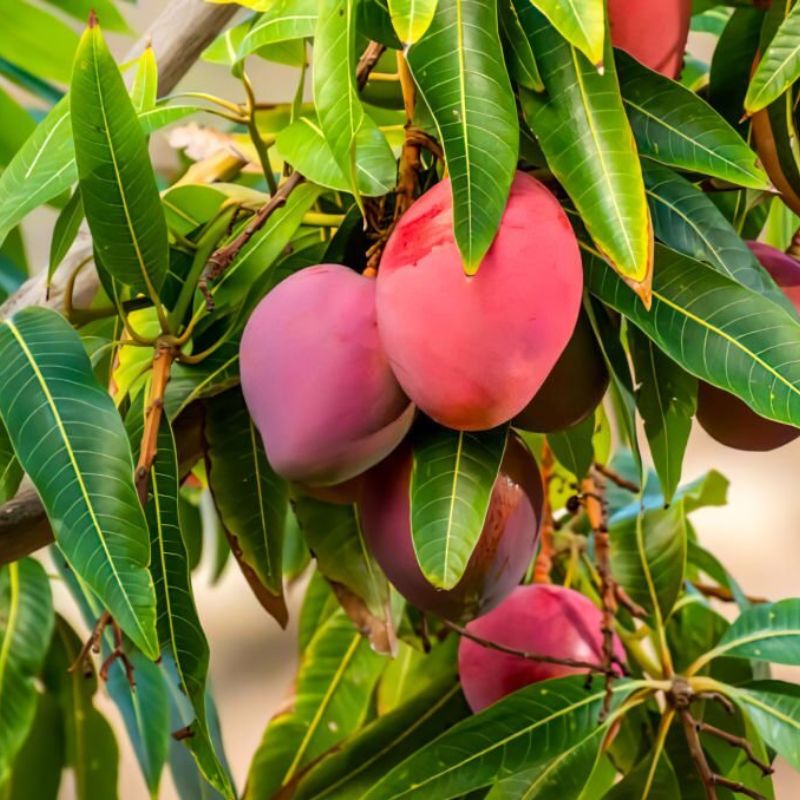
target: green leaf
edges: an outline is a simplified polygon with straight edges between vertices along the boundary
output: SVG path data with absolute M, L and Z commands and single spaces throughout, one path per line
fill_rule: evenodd
M 594 450 L 593 439 L 595 427 L 595 415 L 591 414 L 586 419 L 567 429 L 548 435 L 547 439 L 557 460 L 578 479 L 585 477 L 594 460 Z
M 0 131 L 0 166 L 4 167 L 9 164 L 15 154 L 24 144 L 35 128 L 36 124 L 32 116 L 4 90 L 0 87 L 0 118 L 5 122 Z
M 560 754 L 551 760 L 531 770 L 524 771 L 502 780 L 494 785 L 485 800 L 561 800 L 565 797 L 579 797 L 596 763 L 606 729 L 602 726 L 589 733 L 580 737 Z
M 58 702 L 51 694 L 43 693 L 38 696 L 36 703 L 36 714 L 25 742 L 15 758 L 12 771 L 6 783 L 0 786 L 0 796 L 5 800 L 57 800 L 65 761 L 65 747 L 62 716 Z
M 313 0 L 278 0 L 269 5 L 265 11 L 258 16 L 246 34 L 238 50 L 238 57 L 242 58 L 268 45 L 283 41 L 313 37 L 317 22 L 317 3 Z
M 469 709 L 459 687 L 451 676 L 437 682 L 408 700 L 390 713 L 378 718 L 352 738 L 337 752 L 330 756 L 309 772 L 299 785 L 296 800 L 322 800 L 333 798 L 337 800 L 359 800 L 368 789 L 392 767 L 416 751 L 421 750 L 431 741 L 470 714 Z
M 209 652 L 208 644 L 199 619 L 193 595 L 186 548 L 181 534 L 178 498 L 179 476 L 174 437 L 168 419 L 162 419 L 157 441 L 157 454 L 149 475 L 149 493 L 146 510 L 152 552 L 151 569 L 155 585 L 158 610 L 157 629 L 162 656 L 170 658 L 174 665 L 179 688 L 191 705 L 193 716 L 187 726 L 189 734 L 183 741 L 191 751 L 204 777 L 227 798 L 233 798 L 235 794 L 229 777 L 214 749 L 209 730 L 205 707 Z M 126 421 L 131 441 L 140 441 L 144 425 L 146 393 L 142 392 Z
M 82 23 L 86 21 L 91 11 L 95 11 L 98 18 L 106 29 L 120 33 L 131 34 L 131 29 L 115 5 L 115 0 L 45 0 L 49 3 Z
M 768 178 L 757 164 L 755 154 L 741 137 L 716 111 L 697 95 L 679 84 L 648 69 L 622 51 L 618 51 L 616 55 L 623 98 L 640 153 L 665 165 L 704 174 L 754 189 L 766 189 L 769 185 Z
M 662 751 L 658 755 L 658 763 L 653 767 L 653 754 L 649 753 L 604 796 L 602 800 L 642 800 L 648 798 L 678 798 L 682 797 L 679 780 L 671 763 L 666 753 Z
M 251 419 L 240 390 L 231 390 L 211 399 L 206 406 L 205 434 L 207 445 L 207 470 L 209 483 L 221 521 L 233 543 L 234 554 L 243 562 L 242 567 L 249 581 L 254 577 L 257 585 L 253 592 L 284 627 L 288 617 L 283 595 L 282 574 L 282 541 L 288 503 L 288 484 L 273 472 L 267 460 L 260 435 Z M 269 597 L 263 598 L 264 590 Z
M 690 669 L 692 674 L 713 659 L 723 656 L 730 656 L 790 665 L 800 665 L 800 599 L 787 599 L 776 603 L 755 605 L 742 612 L 725 633 L 714 648 L 700 657 Z
M 637 407 L 644 422 L 645 431 L 665 502 L 669 504 L 680 482 L 683 461 L 697 404 L 697 380 L 664 354 L 651 340 L 634 329 L 629 334 L 632 354 L 638 386 L 636 391 Z
M 284 159 L 315 184 L 339 191 L 348 192 L 352 191 L 349 174 L 342 171 L 320 127 L 317 119 L 303 116 L 279 132 L 276 141 L 277 148 Z M 382 132 L 375 125 L 368 125 L 359 129 L 355 137 L 357 154 L 355 169 L 358 189 L 362 196 L 377 197 L 388 193 L 394 186 L 396 174 L 395 160 L 388 142 Z
M 745 98 L 744 105 L 747 113 L 752 114 L 768 106 L 785 92 L 800 76 L 800 8 L 795 4 L 783 21 L 766 48 L 755 72 L 750 81 Z
M 595 735 L 598 730 L 598 716 L 602 708 L 605 687 L 597 686 L 587 689 L 585 678 L 574 676 L 530 685 L 508 696 L 481 712 L 453 726 L 424 749 L 414 754 L 390 771 L 363 796 L 363 800 L 393 800 L 397 798 L 432 798 L 448 800 L 557 758 L 577 742 Z M 636 687 L 635 683 L 620 680 L 613 685 L 612 704 L 614 708 Z
M 731 697 L 747 715 L 765 742 L 792 765 L 796 770 L 800 770 L 800 689 L 797 685 L 775 680 L 755 681 L 739 688 L 727 687 Z
M 301 654 L 305 651 L 315 636 L 318 630 L 339 608 L 336 598 L 329 584 L 318 570 L 314 568 L 301 606 L 298 624 L 298 649 Z
M 4 503 L 14 497 L 20 485 L 23 475 L 22 469 L 16 457 L 9 435 L 0 417 L 0 503 Z
M 245 295 L 257 293 L 262 282 L 269 279 L 271 268 L 300 226 L 304 215 L 313 205 L 320 193 L 320 188 L 309 184 L 303 184 L 295 189 L 284 206 L 270 216 L 267 222 L 248 242 L 241 250 L 233 264 L 210 288 L 218 308 L 222 309 L 229 305 L 238 311 L 240 319 L 247 319 L 251 307 L 248 302 L 242 303 L 242 299 Z M 205 301 L 197 292 L 197 303 Z
M 526 0 L 515 0 L 521 21 L 536 54 L 546 93 L 541 95 L 522 90 L 520 97 L 523 112 L 545 155 L 550 168 L 573 200 L 591 237 L 613 266 L 623 277 L 646 288 L 652 269 L 652 231 L 639 160 L 619 93 L 610 42 L 606 44 L 605 70 L 602 75 L 590 61 L 560 36 Z
M 597 255 L 588 255 L 585 261 L 587 285 L 592 293 L 627 317 L 668 355 L 690 373 L 739 397 L 759 414 L 778 421 L 800 425 L 800 362 L 796 357 L 800 339 L 800 323 L 768 299 L 736 283 L 703 264 L 657 244 L 652 309 L 648 312 Z
M 29 558 L 0 567 L 0 787 L 6 781 L 18 752 L 23 745 L 34 720 L 38 695 L 35 682 L 46 656 L 54 621 L 52 597 L 48 578 L 39 562 Z
M 154 658 L 158 652 L 155 628 L 155 600 L 152 581 L 146 568 L 150 560 L 145 520 L 133 483 L 133 459 L 123 424 L 106 390 L 97 383 L 80 338 L 58 313 L 39 307 L 21 310 L 0 326 L 0 362 L 4 367 L 0 396 L 0 411 L 21 464 L 36 487 L 52 525 L 57 544 L 73 569 L 98 595 L 119 625 L 145 654 Z
M 518 84 L 528 89 L 539 92 L 544 90 L 544 85 L 536 61 L 534 52 L 522 26 L 513 0 L 499 0 L 499 15 L 500 29 L 503 36 L 504 47 L 509 74 Z
M 644 173 L 656 237 L 671 248 L 705 263 L 749 288 L 768 297 L 794 314 L 795 308 L 715 204 L 708 196 L 683 177 L 669 169 L 653 162 L 644 164 Z
M 132 103 L 138 115 L 154 109 L 156 105 L 158 90 L 158 69 L 155 55 L 152 46 L 147 46 L 136 61 L 136 70 L 130 94 Z
M 610 526 L 611 560 L 615 578 L 633 599 L 655 617 L 659 626 L 667 620 L 681 591 L 686 567 L 687 549 L 687 536 L 684 504 L 680 501 L 665 509 L 644 511 L 634 519 L 628 519 Z
M 343 174 L 347 177 L 359 203 L 357 171 L 357 133 L 372 122 L 365 113 L 358 95 L 355 73 L 358 58 L 356 30 L 356 0 L 321 0 L 314 38 L 315 47 L 313 71 L 314 98 L 320 125 L 335 160 Z
M 582 52 L 595 67 L 603 66 L 605 50 L 605 13 L 603 0 L 532 0 L 533 4 L 568 42 Z
M 486 432 L 454 431 L 432 423 L 413 444 L 413 462 L 410 487 L 411 532 L 415 551 L 422 572 L 433 585 L 445 589 L 453 588 L 461 579 L 480 536 L 486 518 L 493 489 L 505 451 L 508 427 L 504 425 Z
M 136 683 L 135 687 L 130 686 L 124 664 L 118 659 L 110 668 L 106 686 L 111 697 L 121 713 L 126 730 L 151 795 L 157 795 L 169 744 L 169 697 L 160 666 L 145 657 L 129 640 L 125 639 L 123 647 L 133 667 Z M 60 553 L 54 548 L 50 553 L 58 572 L 81 611 L 83 619 L 88 628 L 92 630 L 102 613 L 102 605 L 91 590 L 68 566 Z M 102 660 L 109 657 L 116 645 L 113 632 L 106 626 L 101 643 Z
M 170 381 L 167 387 L 165 398 L 165 409 L 170 421 L 175 421 L 182 411 L 192 403 L 203 398 L 212 397 L 239 384 L 239 350 L 238 341 L 228 341 L 197 365 L 173 364 Z
M 432 22 L 435 14 L 438 0 L 388 0 L 388 5 L 393 27 L 400 41 L 406 45 L 411 45 L 418 41 L 426 33 Z
M 120 282 L 156 298 L 170 267 L 166 224 L 149 156 L 145 137 L 119 71 L 97 25 L 90 26 L 83 35 L 77 55 L 70 95 L 70 106 L 75 154 L 84 209 L 94 241 L 95 251 L 110 274 Z
M 414 78 L 427 105 L 432 112 L 444 151 L 451 182 L 455 238 L 461 253 L 466 274 L 475 274 L 492 242 L 505 209 L 518 158 L 519 128 L 514 97 L 506 69 L 498 29 L 496 0 L 439 0 L 433 21 L 425 35 L 407 51 L 407 59 Z
M 76 189 L 60 212 L 53 228 L 50 250 L 48 272 L 48 284 L 51 282 L 53 275 L 74 242 L 84 216 L 80 190 Z
M 297 778 L 305 767 L 361 727 L 370 709 L 372 690 L 386 662 L 384 658 L 372 652 L 367 641 L 354 628 L 343 612 L 337 612 L 318 629 L 302 658 L 292 710 L 276 717 L 269 725 L 251 764 L 246 795 L 247 800 L 260 800 L 273 794 Z
M 354 623 L 370 640 L 374 649 L 384 653 L 392 653 L 397 649 L 391 613 L 389 583 L 366 546 L 356 506 L 327 503 L 302 495 L 294 502 L 294 510 L 307 545 L 314 554 L 319 572 L 331 583 L 342 606 Z
M 73 55 L 79 40 L 71 27 L 55 16 L 23 0 L 3 4 L 3 24 L 0 36 L 0 56 L 39 78 L 65 83 L 70 79 Z
M 93 704 L 93 698 L 97 690 L 97 680 L 93 670 L 70 669 L 80 656 L 82 643 L 76 634 L 62 618 L 58 616 L 42 679 L 47 689 L 57 697 L 63 718 L 67 766 L 73 768 L 75 800 L 117 799 L 118 748 L 113 729 Z

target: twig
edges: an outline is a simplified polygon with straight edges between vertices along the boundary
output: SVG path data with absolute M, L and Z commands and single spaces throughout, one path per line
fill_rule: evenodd
M 699 736 L 699 723 L 687 709 L 680 712 L 686 739 L 692 759 L 697 769 L 704 787 L 706 800 L 718 800 L 716 787 L 722 787 L 756 800 L 766 800 L 765 796 L 739 782 L 728 779 L 715 773 L 710 767 Z
M 634 617 L 640 619 L 646 619 L 648 615 L 645 609 L 634 601 L 622 587 L 618 583 L 614 582 L 615 597 L 618 604 L 625 609 Z
M 91 664 L 91 652 L 99 653 L 101 638 L 106 627 L 113 622 L 109 611 L 104 611 L 99 618 L 89 636 L 75 660 L 70 666 L 68 672 L 75 672 L 81 667 L 85 665 Z
M 172 348 L 159 343 L 156 348 L 153 360 L 153 375 L 152 375 L 139 458 L 135 471 L 135 481 L 138 495 L 142 506 L 146 506 L 148 481 L 149 474 L 157 453 L 157 439 L 163 410 L 166 387 L 170 377 L 171 367 L 176 354 Z
M 359 91 L 363 90 L 369 78 L 370 74 L 385 51 L 386 46 L 372 40 L 366 47 L 359 60 L 356 71 L 356 78 L 357 86 Z
M 122 662 L 125 672 L 127 681 L 131 689 L 135 689 L 136 684 L 133 665 L 124 650 L 122 632 L 117 623 L 112 618 L 109 623 L 113 626 L 114 638 L 114 648 L 102 665 L 99 672 L 99 676 L 104 682 L 108 682 L 108 677 L 109 671 L 114 662 L 118 660 Z
M 722 586 L 697 582 L 692 582 L 692 586 L 704 596 L 713 598 L 725 602 L 736 602 L 736 598 L 730 590 Z M 753 604 L 764 604 L 769 602 L 768 599 L 762 597 L 746 596 L 746 600 Z
M 555 530 L 551 505 L 549 497 L 550 484 L 552 479 L 553 459 L 552 453 L 546 441 L 542 448 L 541 469 L 541 476 L 543 487 L 543 494 L 542 517 L 540 528 L 540 545 L 534 568 L 533 577 L 533 583 L 551 583 L 551 573 L 555 548 Z
M 606 465 L 595 463 L 594 468 L 598 473 L 618 486 L 631 492 L 637 494 L 641 491 L 639 486 L 635 483 L 627 479 Z
M 774 767 L 758 758 L 753 751 L 751 743 L 746 738 L 738 736 L 709 724 L 698 720 L 696 724 L 699 732 L 708 734 L 716 737 L 726 742 L 732 746 L 743 750 L 749 761 L 753 764 L 766 776 L 773 774 L 776 771 Z
M 606 674 L 606 668 L 601 664 L 566 658 L 557 658 L 520 650 L 485 639 L 472 633 L 465 628 L 443 618 L 443 623 L 461 636 L 470 640 L 486 648 L 535 662 L 561 665 L 584 670 L 598 674 Z

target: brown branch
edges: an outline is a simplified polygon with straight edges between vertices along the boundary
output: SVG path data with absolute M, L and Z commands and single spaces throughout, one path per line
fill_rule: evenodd
M 635 483 L 628 480 L 618 473 L 606 465 L 595 463 L 594 468 L 598 473 L 618 486 L 631 492 L 637 494 L 641 491 L 639 486 Z
M 356 70 L 356 80 L 359 92 L 364 89 L 371 73 L 380 58 L 386 50 L 386 46 L 372 40 L 366 47 L 359 60 Z
M 692 586 L 704 596 L 716 599 L 725 602 L 736 602 L 736 599 L 731 591 L 725 587 L 712 584 L 707 584 L 700 582 L 692 582 Z M 770 601 L 764 597 L 746 596 L 746 600 L 753 604 L 764 604 Z
M 734 747 L 741 749 L 746 755 L 749 761 L 757 767 L 765 777 L 775 772 L 775 768 L 771 765 L 758 758 L 754 752 L 751 744 L 747 739 L 736 735 L 699 720 L 696 724 L 699 732 L 706 733 L 722 740 Z
M 100 653 L 100 641 L 107 626 L 113 622 L 110 613 L 105 610 L 97 621 L 88 638 L 82 647 L 77 657 L 67 670 L 70 672 L 74 672 L 85 666 L 90 669 L 91 663 L 91 652 Z
M 112 625 L 114 634 L 114 648 L 105 660 L 100 668 L 99 675 L 104 682 L 108 681 L 109 670 L 114 663 L 119 660 L 123 665 L 125 672 L 127 681 L 131 689 L 135 689 L 136 684 L 133 664 L 125 653 L 122 632 L 119 626 L 113 619 L 109 617 L 110 623 Z
M 608 669 L 601 664 L 566 658 L 557 658 L 520 650 L 485 639 L 472 633 L 465 628 L 443 618 L 442 623 L 460 635 L 486 648 L 535 662 L 553 664 L 586 670 L 591 673 L 606 674 Z
M 705 790 L 706 800 L 718 800 L 716 788 L 721 787 L 756 800 L 766 800 L 765 796 L 739 782 L 728 779 L 715 773 L 709 765 L 699 734 L 701 725 L 688 710 L 681 710 L 680 714 L 687 743 L 693 761 L 699 774 Z

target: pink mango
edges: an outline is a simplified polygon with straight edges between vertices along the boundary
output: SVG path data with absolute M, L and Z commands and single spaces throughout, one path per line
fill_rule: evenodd
M 394 378 L 379 340 L 375 312 L 375 282 L 341 265 L 322 265 L 301 270 L 282 282 L 263 299 L 247 322 L 240 349 L 242 387 L 249 411 L 262 436 L 268 460 L 275 471 L 287 479 L 311 485 L 331 485 L 348 480 L 385 458 L 402 440 L 413 421 L 414 409 Z
M 697 420 L 703 429 L 718 442 L 733 448 L 746 451 L 769 451 L 785 445 L 800 436 L 800 429 L 761 417 L 739 398 L 721 389 L 700 381 L 698 392 Z M 757 242 L 747 242 L 750 248 L 796 309 L 800 312 L 800 262 L 791 256 L 771 246 Z
M 364 489 L 359 505 L 363 532 L 369 548 L 395 588 L 416 607 L 452 620 L 470 619 L 498 605 L 519 583 L 529 566 L 536 544 L 542 511 L 543 491 L 537 463 L 519 440 L 512 436 L 509 441 L 499 475 L 494 487 L 483 531 L 460 582 L 451 590 L 439 590 L 428 582 L 418 565 L 411 536 L 409 491 L 412 463 L 411 447 L 404 445 L 365 476 Z
M 691 0 L 608 0 L 607 10 L 613 46 L 623 50 L 649 68 L 671 78 L 676 78 L 682 70 L 691 17 Z
M 577 241 L 564 211 L 550 191 L 529 175 L 517 172 L 498 233 L 476 276 L 466 277 L 454 238 L 450 182 L 442 181 L 413 204 L 399 222 L 384 251 L 377 279 L 377 308 L 380 337 L 399 383 L 418 407 L 442 425 L 461 430 L 483 430 L 502 424 L 523 409 L 542 385 L 570 339 L 580 307 L 583 276 Z
M 561 659 L 570 659 L 601 665 L 603 655 L 602 612 L 584 595 L 557 585 L 535 584 L 518 587 L 498 608 L 466 625 L 468 632 L 484 640 L 520 651 Z M 534 661 L 492 649 L 462 636 L 459 645 L 458 662 L 461 685 L 471 709 L 476 713 L 515 691 L 533 683 L 586 672 L 578 668 Z M 624 648 L 615 634 L 614 639 L 614 653 L 621 663 L 625 658 Z

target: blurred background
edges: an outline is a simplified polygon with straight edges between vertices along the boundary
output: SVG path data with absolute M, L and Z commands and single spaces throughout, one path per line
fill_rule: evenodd
M 714 466 L 731 481 L 728 507 L 699 510 L 692 517 L 703 544 L 714 552 L 750 594 L 775 600 L 800 594 L 800 493 L 797 478 L 800 461 L 800 440 L 773 453 L 743 453 L 721 447 L 698 428 L 693 433 L 685 463 L 684 480 L 691 480 Z M 303 586 L 289 587 L 290 624 L 285 632 L 259 607 L 235 565 L 230 563 L 221 580 L 213 587 L 208 566 L 195 575 L 195 592 L 200 615 L 211 646 L 211 679 L 220 714 L 224 743 L 237 784 L 243 786 L 248 766 L 266 724 L 290 691 L 297 660 L 295 622 Z M 146 799 L 147 791 L 126 738 L 116 707 L 100 693 L 97 702 L 116 728 L 121 751 L 120 796 L 123 800 Z M 291 101 L 296 87 L 296 70 L 255 60 L 250 71 L 259 101 Z M 206 91 L 237 101 L 243 98 L 240 84 L 227 75 L 225 68 L 199 61 L 177 89 Z M 55 215 L 43 210 L 32 215 L 25 224 L 30 264 L 45 267 Z M 136 5 L 122 4 L 124 14 L 135 31 L 145 30 L 163 6 L 163 0 L 140 0 Z M 780 762 L 776 782 L 777 798 L 784 800 L 800 797 L 800 777 Z M 157 167 L 167 173 L 177 167 L 177 160 L 163 133 L 154 137 L 152 147 Z M 81 631 L 80 619 L 65 590 L 56 589 L 56 604 Z M 709 50 L 701 35 L 693 35 L 689 47 L 693 55 L 702 58 Z M 109 41 L 120 58 L 132 42 L 131 38 L 110 35 Z M 161 796 L 165 800 L 177 798 L 166 770 Z M 777 677 L 800 681 L 800 670 L 777 669 Z M 62 792 L 63 800 L 73 797 L 68 781 Z

